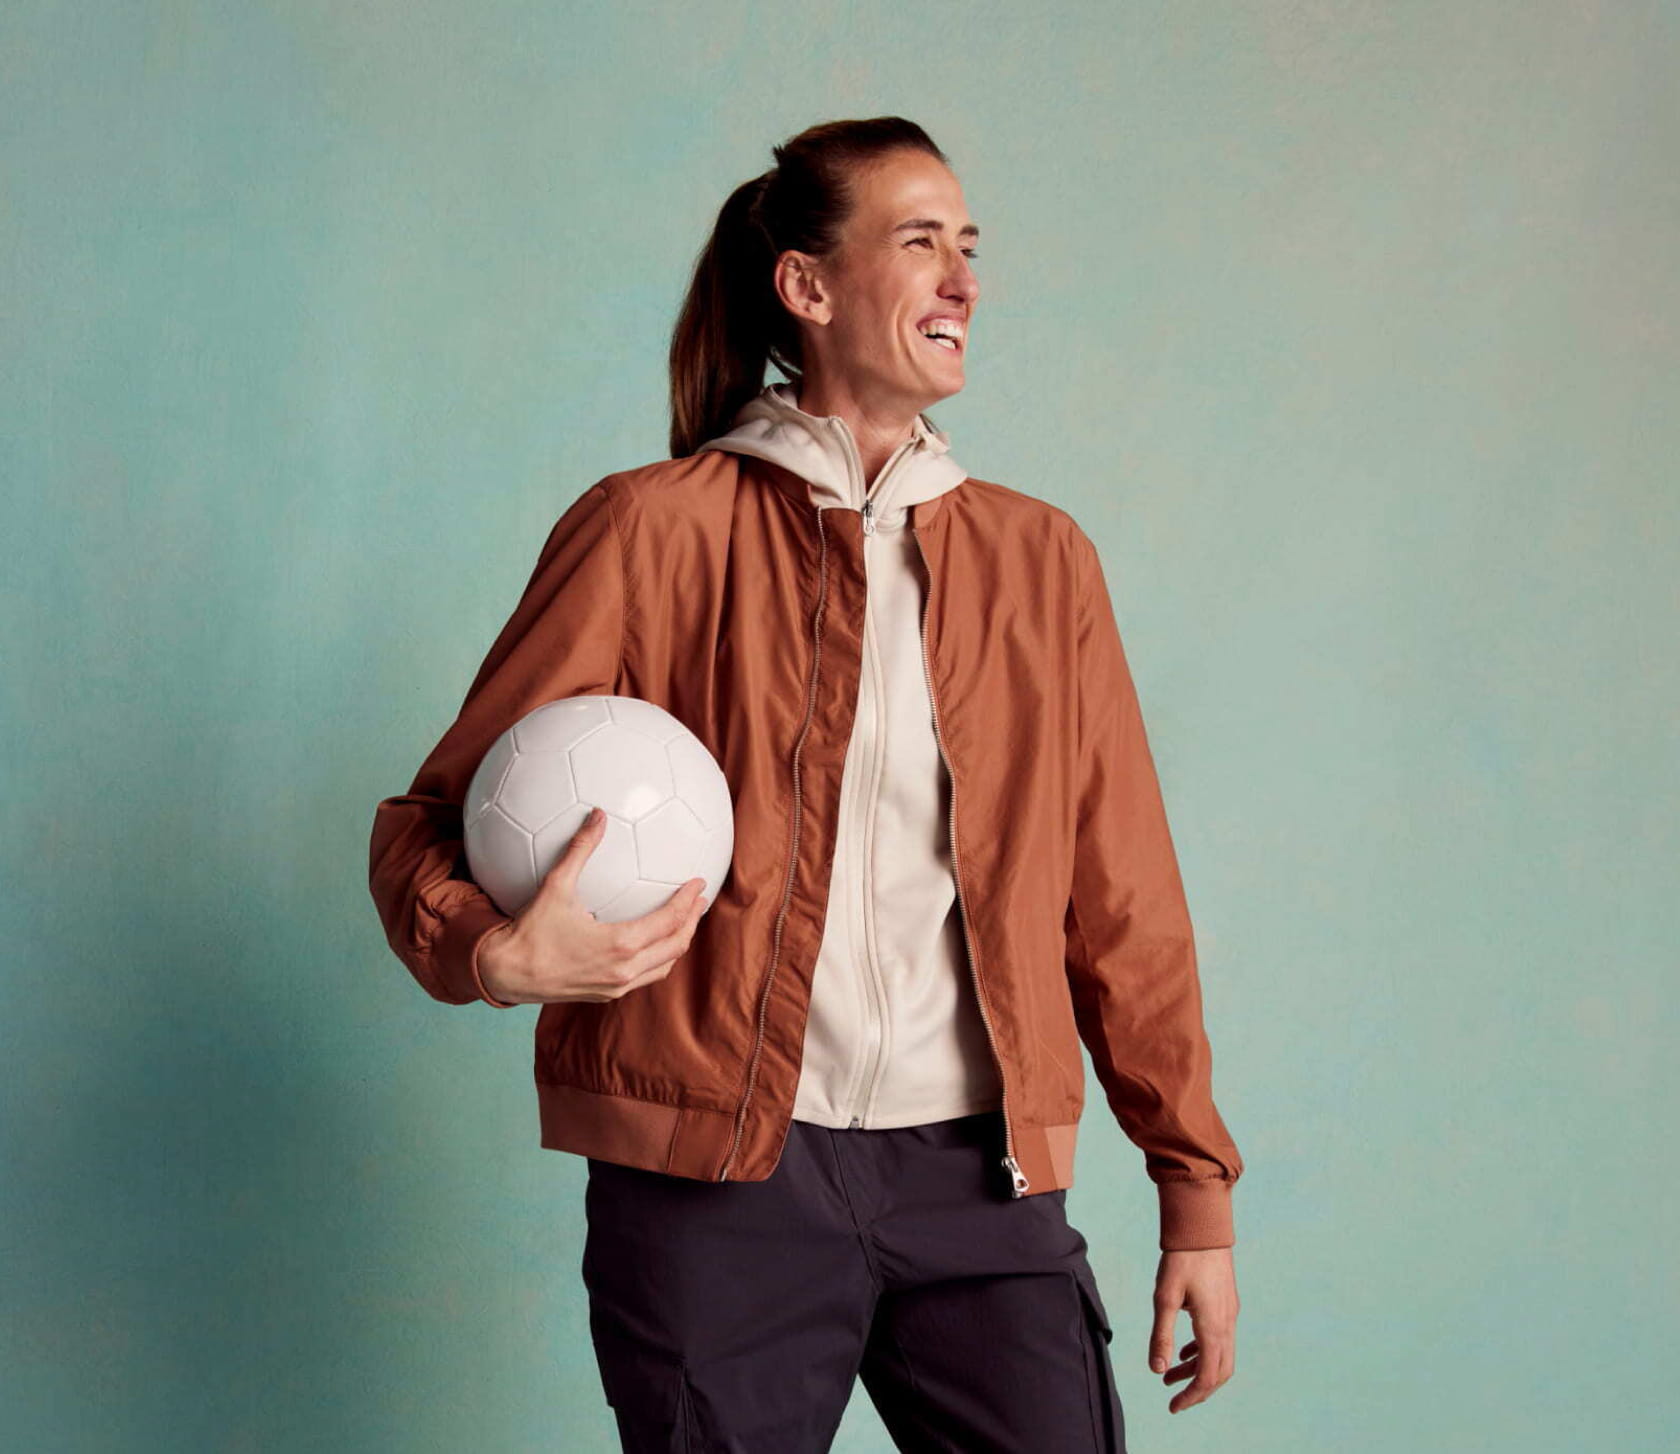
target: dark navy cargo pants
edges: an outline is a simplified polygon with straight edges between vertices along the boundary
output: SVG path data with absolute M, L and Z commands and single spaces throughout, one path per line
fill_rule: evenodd
M 634 1454 L 818 1454 L 829 1449 L 858 1376 L 899 1450 L 989 1454 L 1125 1454 L 1123 1417 L 1108 1353 L 1113 1331 L 1086 1257 L 1087 1242 L 1065 1219 L 1065 1190 L 1011 1198 L 1002 1156 L 1002 1120 L 996 1111 L 911 1127 L 882 1130 L 835 1130 L 794 1120 L 776 1171 L 762 1182 L 706 1182 L 589 1159 L 584 1267 L 592 1334 L 605 1394 L 616 1415 L 623 1449 Z

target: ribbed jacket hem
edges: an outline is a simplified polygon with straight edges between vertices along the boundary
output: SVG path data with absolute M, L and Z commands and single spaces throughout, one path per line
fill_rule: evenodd
M 544 1148 L 700 1180 L 715 1180 L 733 1141 L 734 1113 L 651 1101 L 621 1094 L 596 1092 L 573 1086 L 537 1081 L 542 1144 Z M 1072 1186 L 1078 1121 L 1049 1126 L 1017 1125 L 1013 1128 L 1014 1154 L 1029 1182 L 1028 1196 Z M 731 1177 L 735 1180 L 764 1180 L 775 1168 L 767 1165 L 759 1176 Z

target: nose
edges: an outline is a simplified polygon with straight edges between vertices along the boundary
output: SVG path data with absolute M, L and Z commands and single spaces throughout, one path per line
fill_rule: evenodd
M 962 301 L 968 308 L 979 298 L 980 284 L 969 261 L 961 252 L 953 252 L 953 260 L 941 287 L 940 294 L 942 298 Z

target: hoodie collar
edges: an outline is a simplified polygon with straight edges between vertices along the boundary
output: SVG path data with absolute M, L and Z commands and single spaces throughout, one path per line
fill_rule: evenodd
M 905 508 L 949 492 L 968 477 L 965 470 L 949 455 L 949 435 L 935 428 L 925 414 L 917 414 L 909 441 L 890 457 L 874 481 L 866 483 L 852 431 L 840 415 L 815 416 L 798 408 L 793 384 L 777 381 L 741 406 L 727 432 L 700 445 L 699 450 L 718 450 L 762 458 L 787 469 L 806 482 L 811 503 L 818 509 L 839 507 L 861 511 L 867 493 L 877 525 L 893 528 L 903 523 Z

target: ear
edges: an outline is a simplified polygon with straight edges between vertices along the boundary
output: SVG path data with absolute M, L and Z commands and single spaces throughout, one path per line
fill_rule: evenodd
M 773 281 L 777 292 L 784 305 L 796 319 L 818 325 L 826 325 L 832 319 L 832 305 L 820 273 L 818 258 L 790 249 L 778 257 Z

